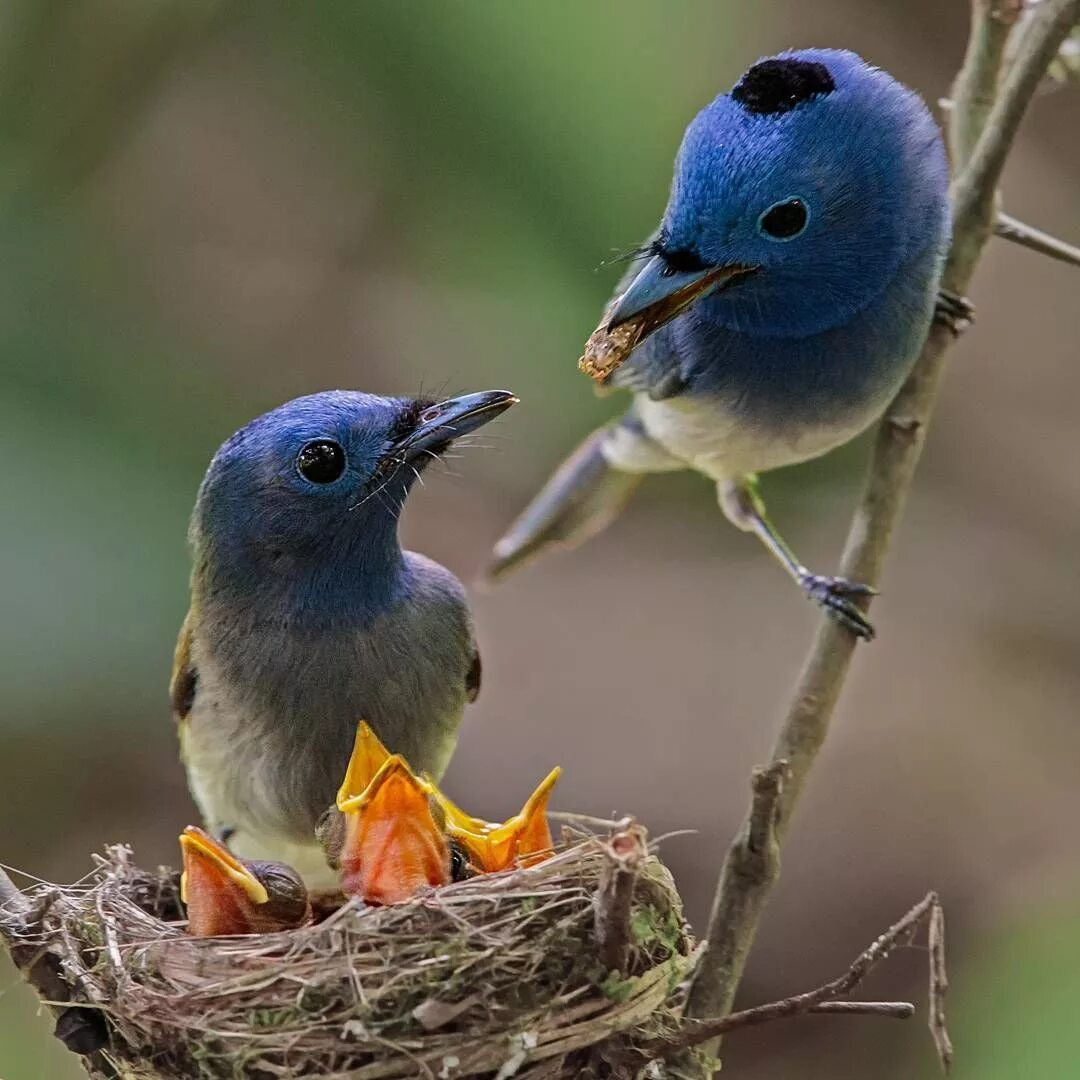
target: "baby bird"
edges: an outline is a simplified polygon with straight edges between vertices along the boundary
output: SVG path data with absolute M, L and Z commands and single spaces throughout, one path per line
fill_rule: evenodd
M 352 757 L 334 804 L 320 820 L 316 831 L 329 865 L 339 874 L 341 892 L 373 906 L 401 903 L 428 887 L 436 887 L 457 879 L 447 836 L 433 816 L 429 785 L 415 775 L 401 756 L 389 754 L 366 723 L 359 725 Z
M 315 825 L 336 791 L 347 762 L 358 717 L 367 717 L 388 745 L 437 778 L 446 769 L 464 707 L 479 692 L 481 665 L 464 588 L 448 570 L 420 554 L 402 550 L 397 533 L 401 505 L 424 467 L 460 437 L 497 417 L 518 400 L 506 391 L 492 391 L 435 401 L 334 391 L 296 399 L 252 421 L 219 448 L 200 487 L 189 534 L 194 553 L 190 608 L 176 650 L 170 693 L 191 789 L 210 831 L 243 857 L 279 860 L 297 868 L 311 888 L 331 888 L 336 884 L 314 836 Z
M 296 928 L 311 921 L 312 914 L 307 891 L 298 874 L 282 863 L 237 860 L 229 851 L 200 828 L 189 826 L 180 837 L 183 860 L 180 895 L 188 911 L 188 933 L 195 937 L 240 934 L 256 934 Z
M 400 755 L 391 755 L 366 722 L 359 724 L 350 761 L 334 803 L 316 829 L 330 866 L 340 875 L 341 891 L 372 905 L 403 902 L 424 889 L 539 861 L 550 854 L 553 844 L 546 816 L 548 798 L 561 770 L 555 768 L 538 787 L 519 813 L 502 824 L 485 821 L 465 813 L 442 794 L 430 779 L 417 777 Z
M 466 864 L 463 876 L 480 873 L 493 873 L 519 866 L 530 866 L 552 854 L 553 842 L 547 818 L 547 807 L 551 792 L 562 771 L 556 766 L 541 782 L 526 802 L 521 811 L 503 823 L 489 822 L 469 815 L 456 806 L 437 788 L 433 789 L 432 796 L 453 852 L 457 852 Z
M 868 587 L 807 571 L 770 522 L 756 487 L 756 473 L 811 459 L 851 439 L 879 417 L 910 371 L 932 320 L 950 230 L 947 163 L 939 131 L 920 97 L 849 51 L 816 49 L 788 52 L 756 62 L 730 91 L 706 106 L 689 125 L 677 156 L 670 197 L 659 227 L 642 251 L 644 266 L 623 279 L 605 316 L 609 330 L 637 319 L 645 330 L 627 361 L 607 376 L 607 385 L 634 393 L 624 417 L 592 434 L 554 476 L 497 544 L 490 573 L 497 577 L 546 547 L 577 543 L 601 530 L 616 516 L 644 474 L 692 468 L 716 482 L 720 505 L 733 524 L 756 534 L 805 593 L 856 634 L 869 639 L 873 631 L 858 603 Z M 961 300 L 942 296 L 938 310 L 942 318 L 964 314 Z

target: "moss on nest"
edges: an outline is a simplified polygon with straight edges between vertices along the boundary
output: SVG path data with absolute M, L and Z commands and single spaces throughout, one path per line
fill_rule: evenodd
M 401 905 L 377 909 L 348 904 L 315 926 L 271 935 L 198 940 L 187 937 L 179 918 L 173 872 L 145 873 L 134 866 L 127 848 L 111 848 L 88 879 L 70 887 L 37 886 L 28 894 L 39 912 L 37 942 L 57 954 L 76 1000 L 103 1011 L 110 1041 L 101 1056 L 122 1076 L 134 1078 L 331 1077 L 341 1080 L 402 1077 L 629 1076 L 647 1063 L 634 1045 L 677 1026 L 680 987 L 694 952 L 671 877 L 655 856 L 644 858 L 633 884 L 626 962 L 621 972 L 604 969 L 596 945 L 596 906 L 612 850 L 607 839 L 580 837 L 540 865 L 462 882 Z

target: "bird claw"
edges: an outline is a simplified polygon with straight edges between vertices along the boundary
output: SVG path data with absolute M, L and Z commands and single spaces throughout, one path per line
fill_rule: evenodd
M 877 590 L 867 585 L 849 581 L 843 578 L 819 575 L 804 571 L 799 577 L 799 582 L 808 598 L 823 607 L 829 615 L 862 640 L 869 641 L 875 637 L 874 629 L 864 613 L 854 601 L 859 598 L 877 595 Z
M 974 307 L 967 298 L 942 288 L 938 293 L 934 311 L 934 320 L 944 325 L 952 332 L 954 336 L 958 336 L 971 325 L 974 319 Z

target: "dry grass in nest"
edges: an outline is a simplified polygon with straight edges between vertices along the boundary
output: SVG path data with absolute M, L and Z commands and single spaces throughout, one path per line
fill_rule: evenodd
M 403 1077 L 530 1077 L 631 1075 L 646 1062 L 634 1045 L 663 1034 L 676 1024 L 680 984 L 691 963 L 692 947 L 672 878 L 654 855 L 645 856 L 640 830 L 632 830 L 641 857 L 621 892 L 630 898 L 621 974 L 606 968 L 598 942 L 597 909 L 612 890 L 615 839 L 577 836 L 572 843 L 538 866 L 464 881 L 402 905 L 379 909 L 349 904 L 313 927 L 262 936 L 198 940 L 187 937 L 181 924 L 172 871 L 151 875 L 134 867 L 127 848 L 110 848 L 88 879 L 70 887 L 37 886 L 27 895 L 37 908 L 36 942 L 55 952 L 76 999 L 101 1009 L 107 1020 L 110 1044 L 100 1056 L 126 1078 L 333 1077 L 342 1080 Z

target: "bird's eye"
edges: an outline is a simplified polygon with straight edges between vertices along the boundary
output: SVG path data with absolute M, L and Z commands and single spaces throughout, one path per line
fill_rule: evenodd
M 470 862 L 468 854 L 462 844 L 455 839 L 450 841 L 449 847 L 450 855 L 450 875 L 452 883 L 467 880 L 475 876 L 475 871 Z
M 793 197 L 775 203 L 763 212 L 758 219 L 758 231 L 769 238 L 776 240 L 791 240 L 803 232 L 809 220 L 809 209 L 801 198 Z
M 312 441 L 303 446 L 296 459 L 296 465 L 299 472 L 304 478 L 313 483 L 323 485 L 332 483 L 341 477 L 346 468 L 346 455 L 341 445 L 335 441 L 323 439 Z

